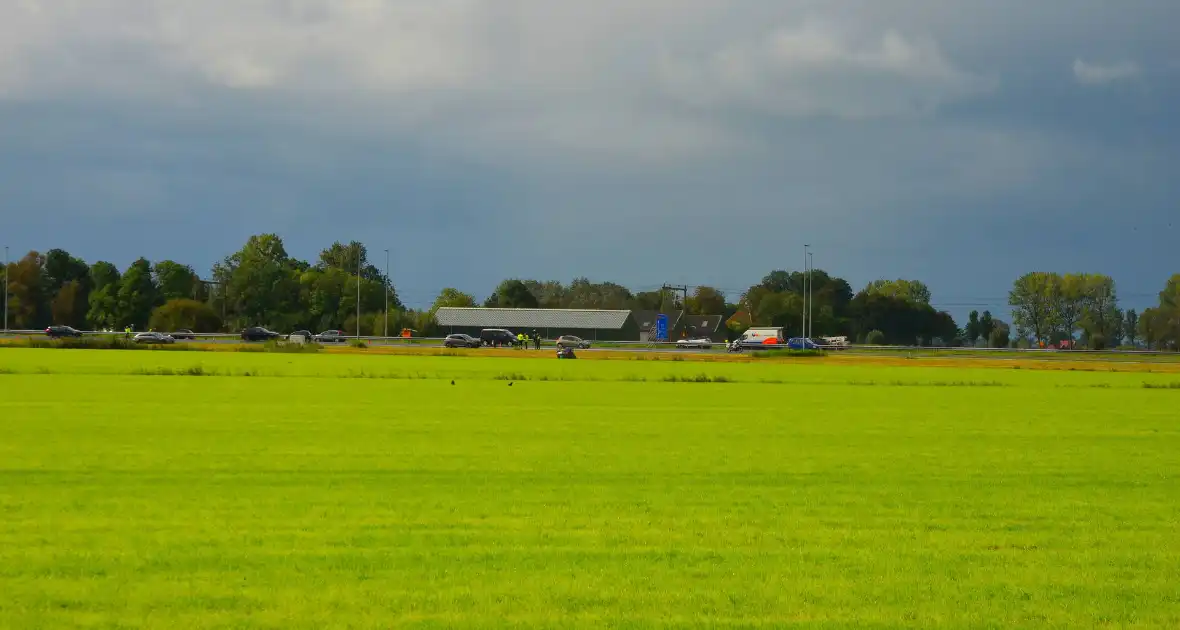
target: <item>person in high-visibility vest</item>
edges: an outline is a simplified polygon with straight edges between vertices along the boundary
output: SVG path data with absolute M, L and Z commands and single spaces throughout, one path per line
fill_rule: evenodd
M 524 341 L 524 337 L 523 333 L 518 333 L 517 335 L 517 339 L 518 343 L 517 348 L 523 348 Z

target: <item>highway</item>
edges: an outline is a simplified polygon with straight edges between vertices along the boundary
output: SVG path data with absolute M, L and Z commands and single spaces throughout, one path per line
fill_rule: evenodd
M 1142 350 L 1097 351 L 1083 350 L 1009 349 L 897 346 L 865 346 L 861 345 L 831 350 L 850 355 L 887 356 L 903 356 L 913 358 L 974 358 L 989 357 L 1000 359 L 1062 358 L 1066 355 L 1081 358 L 1088 355 L 1099 355 L 1123 360 L 1180 358 L 1180 353 Z M 728 351 L 724 343 L 714 344 L 712 348 L 678 348 L 675 343 L 627 342 L 603 342 L 605 346 L 593 346 L 576 352 L 609 352 L 700 354 L 723 354 Z M 378 348 L 403 347 L 441 348 L 444 338 L 363 337 L 347 337 L 348 342 L 359 339 L 369 346 Z M 248 342 L 233 334 L 198 334 L 194 340 L 177 340 L 182 344 L 257 344 L 262 342 Z M 13 330 L 0 332 L 0 341 L 7 339 L 46 339 L 45 331 Z M 98 331 L 83 331 L 85 337 L 120 337 L 125 333 Z M 543 343 L 542 350 L 553 352 L 555 348 L 551 340 Z M 325 344 L 325 347 L 346 346 L 347 342 Z M 768 350 L 785 348 L 783 346 L 767 346 Z

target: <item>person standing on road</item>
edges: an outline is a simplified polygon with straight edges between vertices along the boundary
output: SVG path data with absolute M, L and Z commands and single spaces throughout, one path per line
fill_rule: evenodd
M 539 351 L 541 348 L 541 338 L 537 330 L 533 330 L 533 336 L 534 340 L 535 350 Z
M 517 333 L 517 342 L 516 349 L 523 349 L 524 339 L 524 333 Z

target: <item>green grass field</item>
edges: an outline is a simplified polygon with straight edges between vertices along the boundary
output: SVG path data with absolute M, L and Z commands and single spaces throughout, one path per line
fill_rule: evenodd
M 99 628 L 870 627 L 1180 627 L 1180 375 L 1173 374 L 653 361 L 0 349 L 0 628 Z

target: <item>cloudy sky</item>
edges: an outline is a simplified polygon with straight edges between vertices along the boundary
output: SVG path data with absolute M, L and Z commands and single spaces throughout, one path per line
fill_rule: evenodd
M 91 261 L 174 257 L 204 272 L 254 233 L 278 232 L 294 255 L 311 259 L 331 241 L 361 239 L 372 251 L 391 250 L 392 275 L 410 305 L 427 304 L 444 284 L 484 295 L 503 277 L 611 279 L 639 290 L 671 282 L 741 290 L 773 268 L 800 268 L 804 241 L 814 245 L 816 264 L 861 285 L 877 277 L 917 277 L 931 284 L 936 303 L 957 313 L 973 305 L 1001 310 L 1012 279 L 1028 270 L 1090 271 L 1114 274 L 1127 303 L 1148 303 L 1170 274 L 1179 271 L 1180 175 L 1180 3 L 1151 0 L 744 0 L 200 0 L 0 0 L 0 240 L 17 252 L 61 246 Z

